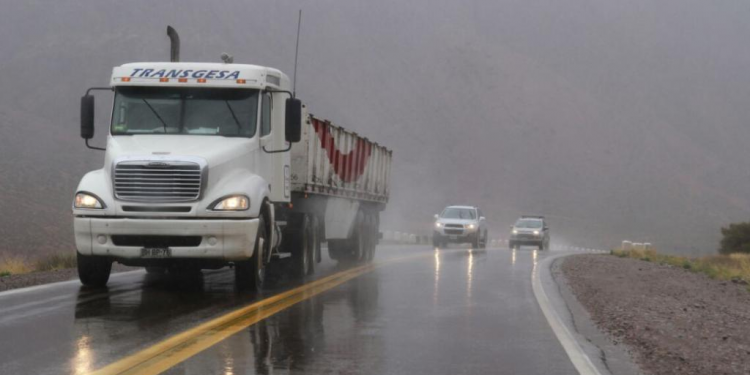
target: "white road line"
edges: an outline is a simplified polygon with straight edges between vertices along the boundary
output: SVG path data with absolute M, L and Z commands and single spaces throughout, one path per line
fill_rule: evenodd
M 531 276 L 532 280 L 532 289 L 539 305 L 550 326 L 569 357 L 574 366 L 581 375 L 602 375 L 583 350 L 557 314 L 550 303 L 547 295 L 543 288 L 539 274 L 538 265 L 533 271 Z
M 0 298 L 8 297 L 13 295 L 37 291 L 43 290 L 66 285 L 71 284 L 79 284 L 80 286 L 80 281 L 76 279 L 72 280 L 58 282 L 33 286 L 21 288 L 14 289 L 6 291 L 0 292 Z M 112 274 L 111 279 L 116 279 L 122 276 L 136 273 L 141 272 L 145 272 L 142 270 L 133 270 L 135 271 L 118 272 Z

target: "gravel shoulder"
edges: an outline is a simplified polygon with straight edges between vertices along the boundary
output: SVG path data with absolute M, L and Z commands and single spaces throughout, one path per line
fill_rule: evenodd
M 12 275 L 0 277 L 0 292 L 15 289 L 39 285 L 78 279 L 77 268 L 71 268 L 69 269 L 64 269 L 51 271 L 33 272 L 25 274 Z M 128 267 L 115 263 L 112 265 L 112 273 L 136 270 L 139 268 Z
M 577 255 L 564 258 L 561 268 L 569 287 L 599 329 L 606 333 L 613 344 L 625 346 L 645 374 L 750 374 L 750 294 L 746 286 L 714 279 L 671 266 L 605 255 Z

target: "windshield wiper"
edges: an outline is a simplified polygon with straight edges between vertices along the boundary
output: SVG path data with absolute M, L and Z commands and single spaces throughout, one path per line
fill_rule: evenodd
M 237 117 L 230 104 L 228 100 L 225 100 L 225 102 L 237 126 L 238 130 L 238 135 L 241 131 L 241 125 Z
M 142 100 L 149 108 L 153 113 L 159 120 L 162 123 L 164 131 L 164 134 L 167 134 L 167 125 L 166 123 L 161 117 L 158 113 L 150 104 L 145 98 L 142 98 Z

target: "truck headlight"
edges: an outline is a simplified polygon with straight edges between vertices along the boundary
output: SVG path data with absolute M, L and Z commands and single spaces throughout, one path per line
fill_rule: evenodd
M 540 235 L 540 232 L 537 230 L 535 230 L 534 232 L 533 230 L 533 234 L 536 236 Z
M 92 194 L 80 192 L 75 195 L 74 204 L 74 208 L 83 209 L 102 209 L 106 207 L 100 199 Z
M 441 228 L 443 224 L 439 222 L 436 222 L 435 225 L 436 228 Z
M 474 224 L 468 224 L 467 228 L 471 230 L 475 229 L 476 227 L 476 225 Z
M 517 233 L 518 235 L 518 231 L 517 229 L 513 229 L 512 232 L 512 234 L 516 235 Z
M 209 209 L 216 211 L 243 211 L 248 210 L 250 205 L 250 201 L 248 197 L 240 195 L 236 195 L 223 198 L 219 200 L 210 206 Z

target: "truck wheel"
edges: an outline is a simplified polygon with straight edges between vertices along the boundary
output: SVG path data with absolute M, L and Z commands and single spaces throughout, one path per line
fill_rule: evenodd
M 364 260 L 368 262 L 373 261 L 377 244 L 378 231 L 377 227 L 375 215 L 366 215 L 366 224 L 365 228 L 366 236 L 366 247 L 365 256 Z
M 93 287 L 102 287 L 106 285 L 110 276 L 112 264 L 112 262 L 109 258 L 94 256 L 88 256 L 77 253 L 77 267 L 79 278 L 83 285 Z
M 318 217 L 313 215 L 311 218 L 311 222 L 313 237 L 314 245 L 313 249 L 314 253 L 314 262 L 319 263 L 322 261 L 321 246 L 322 242 L 320 221 L 319 221 Z
M 438 248 L 441 247 L 441 242 L 438 236 L 433 235 L 432 240 L 433 246 Z
M 351 253 L 352 261 L 357 262 L 364 260 L 367 256 L 368 244 L 368 238 L 367 233 L 368 229 L 366 219 L 364 214 L 361 211 L 358 216 L 357 225 L 352 243 L 352 249 Z
M 293 229 L 289 235 L 288 241 L 285 247 L 292 255 L 292 275 L 296 278 L 302 278 L 308 274 L 312 262 L 311 257 L 311 229 L 309 217 L 306 215 L 298 215 L 291 223 Z
M 259 220 L 254 252 L 252 257 L 248 260 L 235 262 L 235 282 L 238 289 L 244 290 L 261 291 L 265 280 L 265 268 L 263 260 L 263 256 L 268 245 L 266 224 L 262 215 Z

